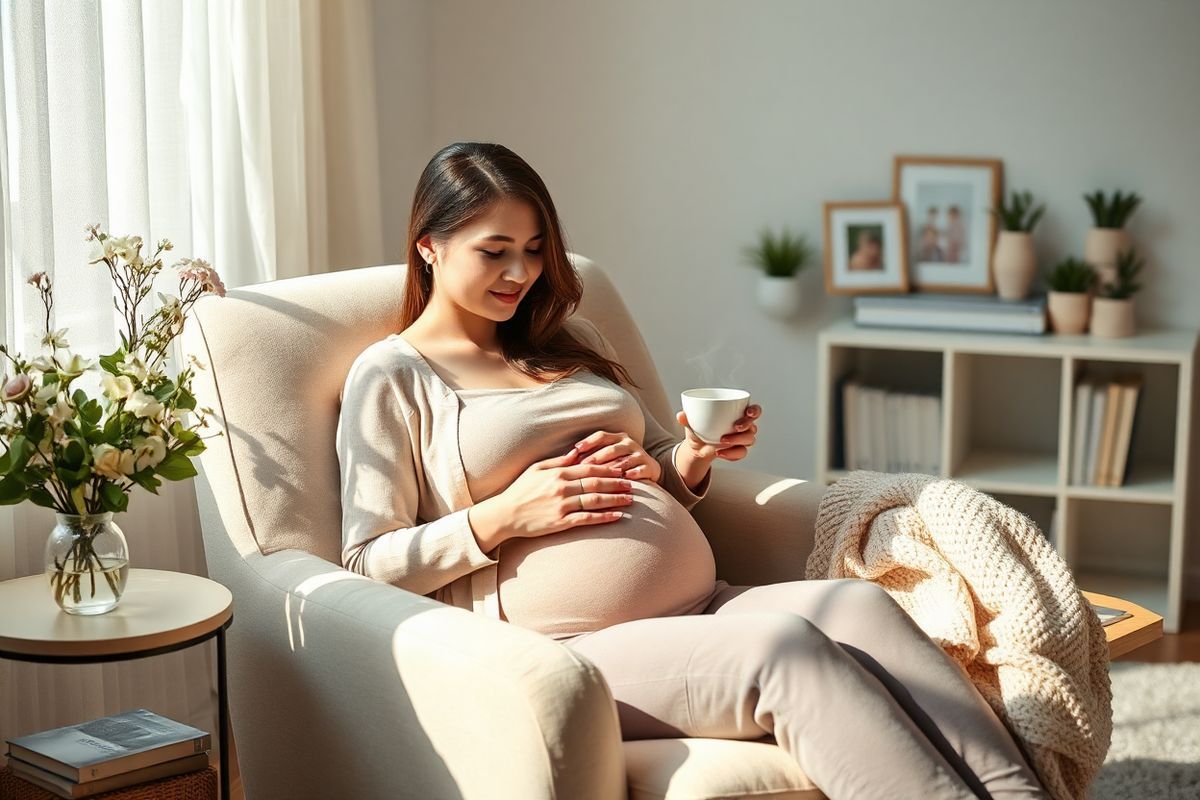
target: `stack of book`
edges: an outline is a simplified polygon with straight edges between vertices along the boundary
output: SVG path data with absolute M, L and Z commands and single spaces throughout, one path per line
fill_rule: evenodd
M 207 768 L 212 737 L 208 733 L 142 708 L 73 725 L 52 729 L 8 740 L 8 767 L 13 774 L 60 797 L 80 798 L 140 783 Z
M 1143 381 L 1141 375 L 1131 374 L 1109 380 L 1085 377 L 1076 384 L 1074 398 L 1074 421 L 1072 463 L 1072 482 L 1077 485 L 1120 486 L 1127 481 L 1130 467 L 1129 452 L 1135 426 L 1137 405 Z
M 982 295 L 927 293 L 913 293 L 889 296 L 861 295 L 854 298 L 854 320 L 857 325 L 980 332 L 1043 334 L 1046 330 L 1046 299 L 1044 295 L 1018 301 L 1004 300 L 995 295 Z
M 937 475 L 940 470 L 942 400 L 938 394 L 903 392 L 865 385 L 852 377 L 841 379 L 834 405 L 834 450 L 832 464 L 848 470 L 863 469 L 887 472 L 917 472 Z

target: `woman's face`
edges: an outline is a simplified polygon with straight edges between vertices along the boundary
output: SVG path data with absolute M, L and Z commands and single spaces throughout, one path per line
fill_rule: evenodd
M 543 270 L 542 244 L 543 236 L 536 211 L 525 201 L 506 199 L 496 204 L 489 212 L 456 232 L 447 242 L 433 242 L 428 235 L 416 243 L 425 260 L 434 262 L 434 293 L 465 310 L 498 322 L 509 319 Z M 495 293 L 517 292 L 515 302 L 502 300 Z

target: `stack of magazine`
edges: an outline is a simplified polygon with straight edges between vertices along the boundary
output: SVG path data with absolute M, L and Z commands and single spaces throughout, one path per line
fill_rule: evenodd
M 52 729 L 8 740 L 8 766 L 12 774 L 63 798 L 81 798 L 123 787 L 206 768 L 209 764 L 210 734 L 143 708 L 74 725 Z
M 1018 301 L 1005 300 L 995 295 L 932 293 L 913 293 L 887 296 L 861 295 L 854 297 L 854 320 L 857 325 L 980 332 L 1043 334 L 1046 330 L 1046 297 L 1041 295 Z

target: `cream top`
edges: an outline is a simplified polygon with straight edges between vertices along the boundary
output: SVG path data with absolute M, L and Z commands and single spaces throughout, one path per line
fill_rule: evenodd
M 463 390 L 461 395 L 447 386 L 416 349 L 402 337 L 394 333 L 366 348 L 352 364 L 344 386 L 336 438 L 341 477 L 343 564 L 348 569 L 457 606 L 502 618 L 499 593 L 500 555 L 506 556 L 506 567 L 546 555 L 519 552 L 522 544 L 515 539 L 490 554 L 481 551 L 466 514 L 472 504 L 504 489 L 531 462 L 568 451 L 575 441 L 602 426 L 591 424 L 600 419 L 617 420 L 663 467 L 659 485 L 642 486 L 639 513 L 659 517 L 664 528 L 682 536 L 680 509 L 689 510 L 706 495 L 712 479 L 712 470 L 692 492 L 674 466 L 674 450 L 682 443 L 665 430 L 636 395 L 587 371 L 539 388 Z M 461 413 L 475 394 L 493 396 L 509 394 L 533 401 L 538 415 L 523 414 L 524 424 L 497 438 L 474 424 L 477 415 Z M 613 359 L 616 352 L 592 322 L 573 316 L 564 323 L 573 335 Z M 521 589 L 532 568 L 515 580 L 506 580 L 506 596 L 518 607 L 529 610 Z M 594 536 L 611 538 L 613 529 L 636 527 L 629 518 L 587 527 Z M 473 480 L 469 480 L 463 454 L 469 456 Z M 460 415 L 473 427 L 460 432 Z M 699 563 L 691 550 L 689 571 Z M 548 417 L 558 421 L 553 425 L 541 424 Z M 529 439 L 518 451 L 513 444 Z M 606 614 L 618 605 L 609 602 Z

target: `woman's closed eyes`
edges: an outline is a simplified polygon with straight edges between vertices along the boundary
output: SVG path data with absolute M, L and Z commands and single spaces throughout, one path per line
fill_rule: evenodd
M 480 250 L 481 253 L 485 254 L 488 258 L 495 259 L 499 259 L 505 255 L 507 251 L 504 250 L 496 252 L 485 250 Z M 527 254 L 536 256 L 541 254 L 542 250 L 540 248 L 535 250 L 525 250 Z

